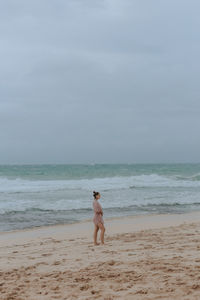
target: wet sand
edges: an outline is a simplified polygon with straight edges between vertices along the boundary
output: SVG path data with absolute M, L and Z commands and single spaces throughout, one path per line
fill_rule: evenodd
M 1 233 L 0 234 L 0 300 L 8 300 L 73 299 L 102 299 L 106 300 L 117 299 L 200 299 L 200 212 L 186 214 L 172 215 L 157 215 L 108 219 L 104 218 L 106 230 L 105 235 L 105 245 L 93 246 L 93 222 L 89 221 L 70 225 L 60 225 Z

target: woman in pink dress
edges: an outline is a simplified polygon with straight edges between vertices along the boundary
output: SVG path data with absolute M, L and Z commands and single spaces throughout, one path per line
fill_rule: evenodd
M 100 237 L 101 241 L 101 245 L 105 244 L 104 243 L 104 236 L 105 230 L 103 216 L 103 211 L 101 206 L 98 200 L 101 196 L 99 192 L 93 191 L 94 201 L 93 199 L 93 204 L 94 214 L 93 221 L 95 226 L 94 231 L 94 236 L 93 234 L 94 240 L 94 245 L 99 245 L 99 243 L 97 243 L 97 235 L 99 228 L 101 229 L 101 233 Z

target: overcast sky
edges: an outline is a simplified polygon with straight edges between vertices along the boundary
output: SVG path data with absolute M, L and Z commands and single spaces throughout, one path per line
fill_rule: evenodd
M 0 0 L 0 163 L 120 163 L 193 162 L 200 162 L 200 157 L 200 20 L 199 16 L 200 6 L 199 0 L 136 0 Z

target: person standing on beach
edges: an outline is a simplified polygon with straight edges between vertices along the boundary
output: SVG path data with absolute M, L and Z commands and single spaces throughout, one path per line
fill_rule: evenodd
M 103 216 L 103 211 L 101 206 L 99 202 L 98 203 L 98 198 L 99 200 L 101 196 L 99 192 L 93 191 L 93 198 L 94 196 L 93 204 L 94 214 L 93 221 L 95 226 L 94 231 L 94 236 L 93 234 L 94 240 L 94 245 L 99 245 L 99 243 L 97 243 L 97 236 L 99 228 L 101 229 L 100 240 L 101 238 L 101 245 L 104 245 L 104 236 L 105 230 Z

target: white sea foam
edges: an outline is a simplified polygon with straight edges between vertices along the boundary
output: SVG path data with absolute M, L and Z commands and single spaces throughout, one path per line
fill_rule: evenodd
M 200 181 L 181 179 L 174 176 L 169 177 L 156 174 L 142 175 L 134 176 L 95 178 L 91 179 L 69 180 L 27 180 L 19 178 L 15 179 L 0 178 L 0 214 L 11 212 L 32 210 L 36 209 L 57 211 L 86 209 L 91 208 L 92 191 L 97 190 L 101 192 L 102 196 L 101 200 L 104 208 L 124 208 L 133 206 L 142 208 L 146 206 L 173 205 L 186 205 L 199 202 L 200 196 Z M 108 193 L 105 198 L 104 192 Z
M 0 170 L 0 231 L 3 230 L 21 228 L 66 222 L 70 222 L 74 220 L 78 221 L 82 219 L 93 217 L 92 206 L 92 191 L 96 190 L 100 192 L 102 196 L 100 201 L 104 210 L 104 217 L 143 213 L 158 213 L 181 212 L 200 209 L 200 165 L 162 166 L 145 165 L 139 166 L 99 166 L 94 165 L 94 167 L 80 166 L 31 166 L 9 167 L 3 166 Z M 84 178 L 88 175 L 94 177 L 90 179 Z M 72 179 L 75 176 L 81 179 Z M 13 178 L 19 176 L 17 179 L 10 179 Z
M 0 193 L 10 193 L 41 192 L 73 189 L 90 191 L 95 189 L 100 191 L 103 190 L 113 190 L 133 188 L 152 187 L 200 187 L 200 181 L 187 179 L 179 179 L 171 176 L 171 177 L 162 176 L 157 174 L 151 174 L 149 175 L 130 176 L 122 177 L 122 176 L 87 179 L 73 180 L 27 180 L 19 178 L 16 179 L 0 178 Z

